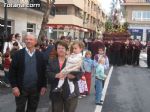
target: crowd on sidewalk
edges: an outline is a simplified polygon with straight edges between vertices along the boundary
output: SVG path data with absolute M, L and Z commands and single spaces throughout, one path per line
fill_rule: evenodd
M 63 112 L 63 110 L 66 112 L 75 112 L 76 106 L 77 108 L 78 99 L 90 95 L 91 87 L 94 83 L 95 91 L 95 105 L 102 105 L 103 103 L 101 99 L 104 82 L 107 77 L 106 70 L 109 69 L 110 64 L 119 66 L 127 64 L 132 65 L 139 65 L 139 56 L 140 52 L 143 47 L 141 43 L 137 40 L 127 40 L 123 42 L 118 40 L 104 41 L 98 39 L 92 40 L 88 40 L 84 39 L 83 41 L 76 40 L 72 40 L 69 38 L 64 36 L 55 42 L 52 40 L 45 40 L 41 45 L 37 44 L 37 40 L 35 35 L 31 34 L 27 34 L 25 37 L 24 42 L 19 42 L 20 34 L 11 35 L 9 41 L 5 42 L 3 51 L 0 55 L 0 67 L 5 73 L 3 80 L 6 87 L 12 87 L 12 92 L 15 97 L 16 105 L 16 112 L 24 112 L 26 107 L 28 112 L 36 112 L 39 100 L 40 95 L 44 95 L 48 84 L 50 85 L 50 99 L 52 103 L 51 112 Z M 92 81 L 92 77 L 94 77 L 94 82 Z M 26 104 L 27 102 L 27 108 Z

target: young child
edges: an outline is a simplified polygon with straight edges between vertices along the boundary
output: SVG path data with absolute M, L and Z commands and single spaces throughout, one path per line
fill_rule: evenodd
M 4 80 L 6 87 L 10 87 L 8 77 L 9 73 L 9 69 L 11 62 L 10 53 L 6 52 L 4 55 L 4 74 L 5 72 Z
M 75 41 L 71 44 L 70 53 L 72 55 L 68 56 L 68 58 L 66 64 L 66 65 L 61 71 L 62 74 L 65 75 L 69 74 L 71 72 L 76 71 L 80 71 L 80 70 L 82 63 L 82 51 L 84 47 L 84 44 L 82 42 L 78 41 Z M 73 82 L 68 79 L 67 79 L 68 81 L 70 92 L 69 98 L 70 97 L 76 96 L 74 92 L 75 88 L 74 84 L 73 83 Z M 52 91 L 55 92 L 60 92 L 61 90 L 62 85 L 63 87 L 64 81 L 65 79 L 59 79 L 59 81 L 57 87 Z
M 88 96 L 90 94 L 91 82 L 91 76 L 94 65 L 93 60 L 91 58 L 92 54 L 91 51 L 86 51 L 85 56 L 85 58 L 83 60 L 82 71 L 85 73 L 83 74 L 85 77 L 88 89 L 87 94 Z
M 106 75 L 104 73 L 104 66 L 103 66 L 105 62 L 105 59 L 103 56 L 99 57 L 98 64 L 98 66 L 96 67 L 95 78 L 95 88 L 96 92 L 95 101 L 96 105 L 102 105 L 101 99 L 102 93 L 102 87 L 103 89 L 102 84 L 102 80 L 105 80 L 106 79 Z

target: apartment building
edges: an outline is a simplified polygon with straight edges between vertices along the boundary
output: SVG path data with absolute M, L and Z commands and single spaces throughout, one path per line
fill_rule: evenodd
M 127 22 L 129 22 L 129 32 L 131 33 L 131 37 L 134 39 L 138 39 L 143 41 L 147 41 L 150 40 L 150 0 L 125 0 L 125 1 L 122 5 L 124 6 L 125 10 L 125 17 Z
M 56 13 L 55 17 L 54 17 L 50 15 L 49 20 L 49 22 L 47 26 L 47 34 L 48 38 L 52 38 L 54 39 L 59 38 L 62 36 L 69 36 L 73 38 L 82 38 L 87 37 L 85 38 L 94 37 L 98 37 L 104 30 L 104 23 L 106 19 L 106 16 L 103 11 L 102 11 L 99 3 L 98 0 L 55 0 Z M 23 37 L 26 32 L 33 32 L 38 36 L 41 26 L 41 24 L 43 16 L 44 4 L 46 3 L 45 0 L 7 0 L 8 2 L 7 13 L 8 19 L 8 23 L 7 27 L 8 31 L 8 34 L 16 33 L 20 33 Z M 4 11 L 5 5 L 4 0 L 0 0 L 0 35 L 3 35 L 4 31 Z M 41 7 L 28 7 L 22 6 L 22 5 L 33 4 L 37 4 L 40 3 Z M 15 6 L 18 4 L 22 4 L 21 6 Z M 14 6 L 10 5 L 13 4 Z M 31 3 L 28 2 L 31 1 Z
M 55 3 L 56 9 L 56 13 L 55 17 L 49 19 L 49 21 L 48 25 L 49 29 L 53 29 L 49 31 L 51 32 L 49 34 L 48 32 L 48 37 L 50 37 L 54 39 L 59 38 L 62 36 L 69 36 L 72 38 L 87 38 L 92 37 L 94 38 L 100 36 L 100 35 L 104 30 L 104 24 L 106 16 L 101 9 L 100 4 L 98 1 L 99 0 L 56 0 Z

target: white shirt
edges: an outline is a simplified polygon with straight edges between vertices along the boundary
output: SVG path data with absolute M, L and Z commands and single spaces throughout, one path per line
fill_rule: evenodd
M 31 54 L 30 50 L 26 47 L 25 49 L 31 58 L 35 52 L 35 48 L 34 50 Z
M 10 52 L 12 50 L 13 46 L 13 42 L 6 42 L 4 43 L 3 54 L 7 53 L 6 52 L 7 48 L 9 48 Z
M 2 64 L 2 57 L 0 55 L 0 64 Z
M 12 41 L 10 42 L 6 42 L 4 43 L 3 54 L 7 53 L 6 52 L 6 50 L 8 47 L 10 51 L 11 51 L 13 47 L 13 43 L 16 41 Z M 17 41 L 16 42 L 18 43 L 19 49 L 23 49 L 22 48 L 21 44 Z

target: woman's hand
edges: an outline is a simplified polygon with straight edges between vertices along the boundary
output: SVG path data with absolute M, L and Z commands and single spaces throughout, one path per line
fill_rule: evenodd
M 72 79 L 76 78 L 75 77 L 74 75 L 70 74 L 69 75 L 68 73 L 67 78 Z
M 19 97 L 20 95 L 20 91 L 18 87 L 13 87 L 15 88 L 12 88 L 13 95 L 16 97 Z
M 64 79 L 66 76 L 61 73 L 57 73 L 59 74 L 56 74 L 55 78 Z

